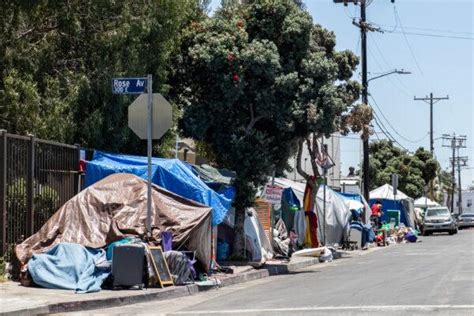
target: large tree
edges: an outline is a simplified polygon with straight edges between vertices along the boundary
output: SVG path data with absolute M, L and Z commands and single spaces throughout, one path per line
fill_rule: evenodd
M 370 163 L 369 174 L 371 178 L 371 190 L 386 183 L 391 183 L 391 176 L 394 172 L 400 175 L 399 182 L 399 189 L 411 197 L 416 198 L 423 196 L 425 192 L 429 192 L 429 184 L 437 177 L 437 173 L 439 169 L 439 164 L 432 156 L 430 152 L 420 147 L 414 154 L 405 151 L 397 147 L 391 142 L 387 140 L 375 141 L 370 144 Z
M 134 98 L 111 95 L 111 77 L 150 75 L 154 77 L 154 91 L 166 93 L 168 89 L 167 82 L 169 57 L 174 49 L 181 30 L 190 19 L 199 19 L 202 11 L 199 5 L 209 1 L 183 0 L 121 1 L 105 0 L 101 1 L 89 0 L 51 1 L 47 0 L 30 1 L 12 0 L 3 2 L 0 12 L 0 110 L 0 127 L 19 134 L 31 133 L 39 137 L 68 142 L 76 142 L 89 147 L 140 153 L 147 147 L 127 128 L 127 106 Z
M 290 0 L 263 1 L 246 1 L 245 6 L 229 0 L 212 18 L 191 24 L 184 33 L 181 50 L 176 62 L 172 92 L 183 111 L 181 126 L 185 135 L 206 143 L 220 166 L 236 171 L 237 176 L 233 183 L 236 189 L 235 205 L 236 215 L 234 254 L 243 255 L 243 226 L 245 208 L 252 205 L 257 187 L 267 182 L 267 178 L 274 170 L 278 173 L 288 168 L 288 158 L 296 152 L 299 141 L 306 138 L 311 131 L 332 132 L 338 124 L 341 115 L 357 96 L 359 91 L 358 85 L 348 81 L 357 62 L 357 58 L 350 52 L 335 53 L 335 35 L 318 25 L 314 25 L 310 14 Z

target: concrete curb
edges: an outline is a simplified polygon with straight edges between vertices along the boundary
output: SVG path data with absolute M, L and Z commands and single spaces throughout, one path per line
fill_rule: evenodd
M 148 301 L 170 299 L 193 295 L 198 293 L 216 288 L 230 286 L 268 277 L 273 275 L 286 274 L 318 263 L 318 259 L 310 259 L 287 264 L 271 264 L 265 265 L 262 269 L 248 272 L 236 275 L 220 280 L 220 284 L 213 285 L 199 286 L 195 284 L 184 286 L 166 288 L 159 291 L 150 291 L 144 290 L 132 295 L 120 295 L 119 290 L 117 296 L 113 297 L 84 300 L 71 301 L 47 304 L 34 307 L 25 308 L 20 310 L 5 312 L 0 312 L 0 316 L 6 315 L 11 316 L 19 316 L 82 311 L 104 308 L 114 306 L 114 307 L 139 303 Z
M 295 262 L 287 264 L 270 264 L 262 268 L 267 270 L 272 277 L 272 275 L 287 274 L 293 272 L 297 270 L 311 266 L 319 263 L 319 262 L 318 258 L 308 258 L 307 260 L 303 260 L 299 262 Z

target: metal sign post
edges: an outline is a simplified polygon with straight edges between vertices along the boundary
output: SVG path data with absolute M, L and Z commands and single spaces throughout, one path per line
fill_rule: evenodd
M 114 94 L 140 94 L 128 108 L 128 126 L 139 138 L 147 140 L 147 204 L 146 223 L 147 237 L 151 237 L 152 193 L 152 140 L 161 138 L 172 126 L 172 108 L 168 101 L 159 93 L 153 94 L 152 87 L 152 75 L 150 74 L 145 78 L 114 78 L 112 81 L 112 90 Z
M 147 132 L 147 155 L 148 159 L 147 176 L 148 180 L 147 187 L 147 220 L 146 218 L 147 234 L 149 238 L 152 236 L 151 230 L 151 225 L 152 191 L 151 181 L 152 175 L 152 146 L 153 124 L 153 103 L 152 80 L 152 74 L 147 75 L 147 79 L 148 87 L 147 85 L 148 103 L 148 109 Z

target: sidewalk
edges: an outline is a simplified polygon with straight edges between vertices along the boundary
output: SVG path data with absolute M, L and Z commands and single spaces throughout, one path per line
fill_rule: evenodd
M 210 277 L 208 281 L 185 286 L 175 286 L 162 289 L 158 288 L 152 288 L 141 290 L 122 290 L 118 291 L 104 290 L 97 293 L 83 294 L 76 294 L 71 291 L 25 287 L 16 282 L 10 282 L 0 283 L 0 315 L 29 315 L 55 313 L 87 310 L 113 306 L 119 306 L 154 300 L 161 300 L 193 295 L 201 291 L 205 291 L 219 287 L 223 287 L 268 277 L 273 275 L 290 273 L 319 263 L 317 258 L 297 257 L 288 262 L 282 261 L 269 261 L 260 269 L 256 270 L 248 266 L 235 268 L 234 274 L 217 274 Z M 362 255 L 373 252 L 376 248 L 365 251 L 356 251 L 344 255 L 345 258 Z

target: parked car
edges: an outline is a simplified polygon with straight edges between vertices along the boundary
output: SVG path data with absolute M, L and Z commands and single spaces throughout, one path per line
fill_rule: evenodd
M 434 232 L 447 232 L 451 235 L 456 234 L 458 230 L 457 224 L 455 220 L 447 207 L 431 207 L 426 210 L 424 219 L 422 232 L 424 236 L 428 235 Z
M 462 213 L 458 218 L 458 225 L 459 229 L 462 229 L 468 227 L 474 227 L 474 213 Z

